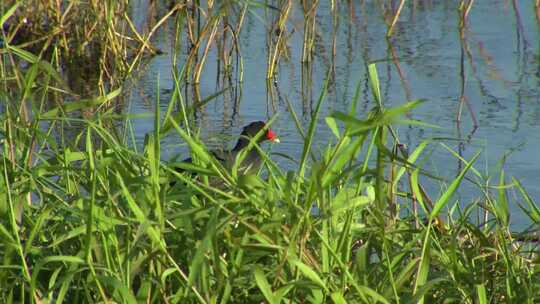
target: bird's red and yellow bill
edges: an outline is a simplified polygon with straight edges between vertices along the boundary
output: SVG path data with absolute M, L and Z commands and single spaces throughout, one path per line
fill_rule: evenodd
M 269 128 L 266 134 L 267 139 L 273 142 L 277 143 L 281 142 L 280 141 L 278 137 L 275 132 L 274 132 L 270 129 Z

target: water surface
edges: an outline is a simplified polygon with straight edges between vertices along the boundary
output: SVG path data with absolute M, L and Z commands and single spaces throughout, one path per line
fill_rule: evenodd
M 254 9 L 248 13 L 239 38 L 243 63 L 243 82 L 238 81 L 236 69 L 230 82 L 219 80 L 216 47 L 211 48 L 199 87 L 203 98 L 229 86 L 228 91 L 207 105 L 197 116 L 203 139 L 213 147 L 230 146 L 243 125 L 255 120 L 265 120 L 277 113 L 278 117 L 272 128 L 280 135 L 282 143 L 271 147 L 272 151 L 286 154 L 298 160 L 302 150 L 302 142 L 287 106 L 287 100 L 291 102 L 306 128 L 329 70 L 332 78 L 318 123 L 315 146 L 321 149 L 333 138 L 323 118 L 334 111 L 347 111 L 358 85 L 361 93 L 356 116 L 363 117 L 374 105 L 367 79 L 366 65 L 377 60 L 384 105 L 394 106 L 413 99 L 426 99 L 425 103 L 411 114 L 412 118 L 438 125 L 439 129 L 403 126 L 397 127 L 400 140 L 412 150 L 422 140 L 446 138 L 432 141 L 421 165 L 440 177 L 453 178 L 463 166 L 441 143 L 445 144 L 469 160 L 480 148 L 484 153 L 475 166 L 483 173 L 491 172 L 491 184 L 498 183 L 497 163 L 507 154 L 504 167 L 507 176 L 517 176 L 533 197 L 540 197 L 539 161 L 540 141 L 540 105 L 539 24 L 532 1 L 502 1 L 476 1 L 471 9 L 467 25 L 460 40 L 458 1 L 413 1 L 414 5 L 408 2 L 396 26 L 394 37 L 389 41 L 385 39 L 387 29 L 379 1 L 364 1 L 360 4 L 346 5 L 340 3 L 337 28 L 333 23 L 329 1 L 321 1 L 317 14 L 315 51 L 310 71 L 306 72 L 302 60 L 304 14 L 297 6 L 293 8 L 285 33 L 290 36 L 287 44 L 288 58 L 281 60 L 275 80 L 268 85 L 266 81 L 269 31 L 275 12 Z M 133 88 L 127 110 L 132 113 L 153 112 L 158 93 L 161 110 L 165 110 L 174 86 L 171 70 L 174 26 L 170 21 L 155 35 L 153 43 L 167 53 L 154 58 L 143 67 Z M 188 152 L 178 135 L 173 134 L 164 139 L 164 159 L 179 153 L 187 156 Z M 134 125 L 138 142 L 142 142 L 145 134 L 153 129 L 152 119 L 138 119 Z M 140 26 L 144 25 L 148 3 L 141 1 L 134 5 L 132 12 Z M 294 162 L 275 156 L 275 160 L 287 168 L 295 168 Z M 438 183 L 426 181 L 433 197 L 440 191 Z M 185 42 L 178 54 L 180 64 L 186 57 L 187 47 Z M 461 100 L 466 100 L 470 106 L 464 104 L 459 124 L 457 120 Z M 512 221 L 519 224 L 523 216 L 516 212 Z M 332 41 L 336 34 L 336 54 L 332 57 Z M 194 98 L 189 88 L 185 97 L 188 102 Z M 463 200 L 479 194 L 475 192 L 462 195 Z

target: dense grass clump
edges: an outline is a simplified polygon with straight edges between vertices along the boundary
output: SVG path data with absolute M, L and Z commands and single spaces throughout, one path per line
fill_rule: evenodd
M 291 105 L 290 109 L 303 141 L 301 158 L 288 168 L 276 164 L 274 155 L 253 143 L 265 161 L 261 172 L 251 174 L 224 168 L 199 140 L 191 114 L 227 89 L 205 99 L 185 100 L 181 92 L 192 86 L 195 93 L 210 49 L 217 47 L 219 73 L 230 78 L 235 62 L 238 82 L 242 80 L 242 62 L 238 39 L 246 14 L 256 7 L 273 16 L 268 31 L 267 79 L 275 77 L 281 60 L 286 60 L 292 1 L 277 1 L 276 6 L 254 1 L 171 1 L 167 11 L 143 33 L 139 33 L 129 16 L 129 1 L 22 1 L 1 2 L 0 125 L 0 303 L 536 303 L 540 302 L 539 208 L 518 181 L 498 171 L 498 182 L 474 168 L 480 153 L 467 160 L 455 152 L 462 169 L 453 180 L 437 179 L 422 166 L 426 148 L 443 143 L 428 140 L 406 150 L 393 127 L 397 124 L 429 125 L 404 116 L 422 102 L 412 101 L 393 108 L 383 107 L 375 65 L 367 66 L 375 107 L 368 113 L 358 113 L 359 88 L 347 113 L 336 112 L 324 119 L 333 136 L 321 152 L 313 143 L 328 82 L 314 105 L 308 128 L 302 127 Z M 188 51 L 183 64 L 173 55 L 174 90 L 165 115 L 155 109 L 153 131 L 147 135 L 141 151 L 133 138 L 131 117 L 118 112 L 123 85 L 145 55 L 159 53 L 150 43 L 151 36 L 169 17 L 175 21 L 175 52 L 184 42 Z M 309 68 L 317 41 L 317 1 L 301 1 L 305 21 L 301 62 Z M 193 163 L 177 172 L 178 163 L 162 161 L 161 138 L 173 135 L 190 147 Z M 521 208 L 529 218 L 518 233 L 511 226 L 510 208 Z M 386 35 L 390 38 L 405 1 L 400 1 L 395 10 L 385 9 L 388 28 Z M 481 195 L 462 203 L 455 194 L 470 190 L 472 184 Z M 438 195 L 429 195 L 424 183 L 435 179 L 443 185 Z M 338 28 L 338 2 L 331 1 L 334 36 Z M 461 17 L 464 21 L 474 1 L 461 1 Z
M 318 114 L 326 89 L 321 95 L 307 131 L 299 130 L 304 138 L 303 153 L 296 169 L 285 172 L 264 151 L 260 151 L 266 161 L 262 175 L 248 175 L 224 169 L 207 151 L 187 125 L 176 122 L 169 113 L 162 120 L 156 111 L 154 132 L 147 135 L 143 151 L 139 152 L 107 124 L 110 113 L 97 114 L 90 120 L 70 118 L 69 111 L 77 111 L 84 103 L 56 107 L 45 112 L 34 106 L 28 121 L 17 119 L 21 104 L 9 102 L 2 113 L 1 139 L 0 212 L 0 300 L 5 303 L 39 302 L 70 303 L 91 302 L 144 303 L 392 303 L 397 302 L 534 303 L 540 300 L 538 243 L 529 232 L 513 233 L 509 226 L 509 205 L 515 203 L 529 213 L 532 228 L 540 222 L 540 211 L 517 180 L 508 181 L 501 172 L 499 185 L 491 186 L 473 166 L 478 154 L 469 160 L 463 159 L 463 170 L 436 199 L 430 199 L 419 181 L 425 172 L 417 164 L 428 141 L 406 154 L 395 135 L 392 123 L 421 124 L 404 118 L 403 114 L 420 103 L 415 101 L 386 110 L 381 102 L 375 67 L 370 66 L 371 88 L 379 105 L 364 118 L 355 113 L 356 97 L 349 113 L 336 113 L 325 119 L 335 137 L 320 154 L 312 146 Z M 160 160 L 160 138 L 169 132 L 175 132 L 192 150 L 195 175 L 186 170 L 178 174 L 173 165 Z M 463 205 L 453 198 L 465 178 L 477 184 L 484 195 Z M 83 127 L 71 140 L 53 138 L 54 129 L 61 124 L 75 124 Z M 514 188 L 523 195 L 514 203 L 505 194 Z M 94 106 L 109 100 L 101 98 L 89 102 Z M 209 179 L 221 181 L 218 188 Z

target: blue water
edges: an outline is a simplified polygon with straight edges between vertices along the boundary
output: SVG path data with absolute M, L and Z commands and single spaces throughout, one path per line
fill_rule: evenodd
M 427 101 L 411 114 L 412 118 L 438 125 L 439 129 L 403 126 L 396 127 L 401 141 L 411 150 L 422 140 L 442 138 L 446 140 L 434 140 L 424 154 L 423 168 L 444 178 L 453 178 L 463 166 L 442 144 L 470 159 L 479 149 L 484 152 L 475 167 L 483 174 L 491 176 L 490 185 L 498 184 L 497 162 L 509 151 L 504 167 L 507 177 L 516 176 L 535 199 L 540 197 L 540 163 L 540 106 L 539 21 L 536 17 L 532 1 L 516 1 L 517 9 L 513 8 L 511 1 L 474 1 L 462 42 L 460 38 L 457 1 L 413 1 L 405 6 L 390 43 L 385 39 L 386 27 L 379 1 L 366 1 L 361 4 L 339 6 L 334 75 L 318 121 L 315 146 L 321 149 L 333 138 L 323 118 L 334 111 L 348 111 L 357 84 L 361 89 L 357 116 L 362 117 L 375 105 L 367 81 L 366 64 L 377 60 L 383 100 L 386 106 L 400 105 L 408 100 L 421 98 Z M 234 59 L 231 89 L 207 105 L 198 115 L 198 123 L 202 131 L 202 138 L 212 147 L 230 146 L 243 125 L 255 120 L 264 120 L 278 113 L 273 129 L 280 135 L 282 143 L 265 148 L 299 159 L 302 149 L 302 141 L 287 107 L 286 99 L 290 101 L 306 128 L 332 62 L 332 42 L 333 24 L 328 1 L 321 1 L 317 14 L 315 51 L 311 73 L 311 82 L 303 81 L 301 64 L 304 18 L 301 9 L 294 6 L 286 27 L 288 56 L 280 62 L 274 85 L 266 86 L 268 29 L 276 13 L 255 9 L 248 13 L 239 38 L 243 63 L 243 82 L 238 82 Z M 142 67 L 132 90 L 127 110 L 132 113 L 150 113 L 155 107 L 158 93 L 161 108 L 164 112 L 173 90 L 172 67 L 174 24 L 169 22 L 154 36 L 153 43 L 166 53 L 153 59 Z M 217 82 L 217 51 L 213 44 L 203 72 L 199 89 L 203 98 L 230 85 Z M 189 153 L 177 134 L 172 134 L 163 141 L 164 158 Z M 150 118 L 134 120 L 134 128 L 138 142 L 142 142 L 145 134 L 154 128 Z M 463 81 L 463 94 L 474 114 L 464 104 L 460 123 L 456 123 Z M 441 189 L 437 182 L 424 180 L 434 199 Z M 132 15 L 149 10 L 145 0 L 134 5 Z M 459 197 L 464 205 L 471 198 L 480 195 L 479 191 L 471 190 Z M 513 224 L 519 224 L 524 218 L 513 203 Z M 180 65 L 186 59 L 186 43 L 177 53 Z M 274 156 L 283 167 L 294 168 L 294 162 Z M 143 28 L 146 19 L 140 16 L 134 20 Z M 184 97 L 189 103 L 195 99 L 189 92 Z M 479 125 L 474 128 L 473 115 Z

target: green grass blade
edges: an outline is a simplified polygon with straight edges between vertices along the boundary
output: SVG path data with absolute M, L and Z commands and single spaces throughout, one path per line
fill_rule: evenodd
M 254 273 L 255 280 L 257 284 L 257 285 L 266 299 L 270 304 L 279 304 L 279 303 L 276 299 L 271 289 L 271 287 L 263 271 L 259 266 L 255 266 Z
M 452 182 L 448 188 L 445 192 L 437 201 L 434 205 L 434 207 L 430 214 L 430 220 L 432 220 L 439 215 L 440 211 L 444 208 L 449 201 L 452 196 L 456 191 L 462 180 L 467 172 L 472 166 L 473 164 L 479 156 L 481 152 L 477 152 L 473 157 L 466 165 L 465 167 L 460 173 Z
M 319 276 L 314 270 L 305 264 L 298 260 L 291 260 L 292 264 L 296 266 L 304 276 L 327 292 L 328 292 L 328 290 L 326 284 Z

